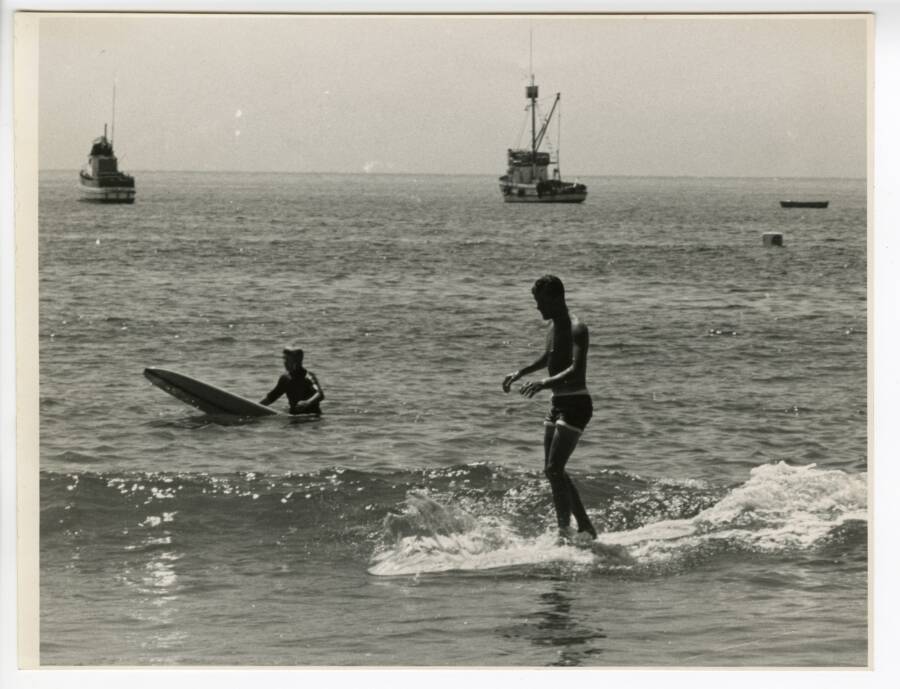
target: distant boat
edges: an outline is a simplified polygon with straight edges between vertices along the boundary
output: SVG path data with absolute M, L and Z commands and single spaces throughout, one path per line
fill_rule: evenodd
M 106 125 L 104 125 L 104 135 L 94 140 L 89 155 L 88 162 L 79 173 L 82 195 L 82 200 L 96 202 L 133 204 L 136 193 L 134 178 L 118 170 L 117 159 L 114 153 L 112 141 L 107 138 Z
M 118 170 L 118 164 L 113 147 L 112 134 L 107 139 L 107 129 L 105 123 L 103 136 L 94 140 L 86 164 L 79 173 L 82 195 L 82 200 L 96 202 L 133 204 L 136 193 L 134 178 Z M 112 104 L 112 132 L 115 130 L 116 87 L 114 82 Z
M 782 208 L 827 208 L 830 201 L 802 201 L 784 200 L 779 202 Z
M 560 93 L 557 93 L 549 114 L 542 124 L 540 130 L 537 129 L 537 106 L 538 88 L 532 75 L 531 84 L 526 87 L 526 97 L 530 102 L 529 106 L 531 114 L 531 147 L 522 149 L 508 149 L 508 166 L 507 173 L 499 178 L 499 186 L 505 202 L 518 203 L 582 203 L 587 197 L 587 186 L 579 183 L 564 182 L 560 175 L 558 155 L 555 161 L 551 159 L 551 153 L 540 151 L 540 147 L 560 100 Z M 548 168 L 553 165 L 552 176 L 548 177 Z

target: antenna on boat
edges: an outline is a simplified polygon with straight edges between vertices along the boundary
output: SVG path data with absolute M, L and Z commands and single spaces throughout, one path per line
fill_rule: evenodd
M 533 29 L 534 28 L 530 27 L 530 33 L 529 56 L 529 73 L 531 77 L 533 83 L 534 78 L 533 69 Z
M 110 136 L 110 146 L 113 146 L 115 123 L 116 95 L 116 80 L 114 79 L 113 91 L 112 106 L 112 122 Z

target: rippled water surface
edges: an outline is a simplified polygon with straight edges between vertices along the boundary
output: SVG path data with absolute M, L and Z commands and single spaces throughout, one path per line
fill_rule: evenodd
M 41 650 L 44 664 L 465 665 L 703 665 L 865 666 L 867 649 L 866 264 L 866 185 L 855 180 L 590 179 L 586 204 L 535 207 L 503 204 L 491 177 L 142 173 L 133 207 L 79 204 L 71 173 L 43 173 L 40 186 Z M 589 381 L 596 412 L 569 466 L 593 519 L 605 532 L 595 547 L 557 547 L 551 535 L 552 507 L 541 471 L 541 423 L 547 401 L 502 394 L 500 381 L 540 353 L 544 329 L 529 292 L 533 279 L 548 271 L 563 277 L 571 307 L 590 327 Z M 275 384 L 286 342 L 300 342 L 327 395 L 321 421 L 299 424 L 286 417 L 242 420 L 207 417 L 150 385 L 140 374 L 146 365 L 174 369 L 258 400 Z M 829 198 L 826 210 L 780 209 L 779 198 Z M 782 232 L 784 247 L 763 246 L 764 232 Z

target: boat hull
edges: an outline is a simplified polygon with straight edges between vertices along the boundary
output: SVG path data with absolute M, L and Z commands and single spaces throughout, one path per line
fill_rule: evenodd
M 124 203 L 129 204 L 134 203 L 136 191 L 133 179 L 129 176 L 121 175 L 103 179 L 99 181 L 82 173 L 80 179 L 81 199 L 84 201 L 100 203 Z
M 511 203 L 583 203 L 587 196 L 587 189 L 582 185 L 573 184 L 546 192 L 539 192 L 536 185 L 508 184 L 500 183 L 500 189 L 504 202 Z
M 829 203 L 828 201 L 792 201 L 789 200 L 785 201 L 780 201 L 781 208 L 827 208 Z
M 135 189 L 122 187 L 93 187 L 81 186 L 81 200 L 86 202 L 101 203 L 110 203 L 133 204 L 135 199 Z

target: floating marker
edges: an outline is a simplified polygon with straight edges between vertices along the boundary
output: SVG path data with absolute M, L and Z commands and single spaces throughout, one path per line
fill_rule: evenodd
M 783 246 L 783 237 L 781 233 L 763 233 L 763 244 L 766 246 Z

